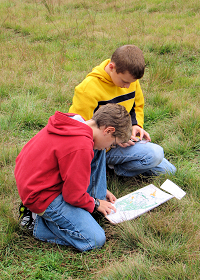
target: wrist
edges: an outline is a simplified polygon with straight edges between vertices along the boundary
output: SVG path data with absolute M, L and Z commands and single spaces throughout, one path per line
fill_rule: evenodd
M 95 205 L 94 212 L 96 209 L 97 211 L 100 205 L 100 202 L 98 198 L 94 198 L 94 201 Z

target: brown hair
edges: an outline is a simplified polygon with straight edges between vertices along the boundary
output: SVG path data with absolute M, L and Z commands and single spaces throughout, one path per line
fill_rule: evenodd
M 139 48 L 134 45 L 124 45 L 115 50 L 111 58 L 111 62 L 115 62 L 116 72 L 120 73 L 124 74 L 127 70 L 131 75 L 132 77 L 136 79 L 140 79 L 144 74 L 145 66 L 145 62 L 144 58 L 143 53 Z
M 117 104 L 113 104 L 109 103 L 100 107 L 94 114 L 92 118 L 96 123 L 98 127 L 99 128 L 103 126 L 107 127 L 111 126 L 115 128 L 115 132 L 111 136 L 115 137 L 119 138 L 122 143 L 126 143 L 130 139 L 132 132 L 132 125 L 131 118 L 125 107 L 121 105 Z

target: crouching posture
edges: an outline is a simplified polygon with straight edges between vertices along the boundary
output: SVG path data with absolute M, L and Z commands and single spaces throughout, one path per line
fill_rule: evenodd
M 16 159 L 15 176 L 19 194 L 25 208 L 30 213 L 32 212 L 37 214 L 34 224 L 33 233 L 34 237 L 40 240 L 64 245 L 71 245 L 81 251 L 89 250 L 103 246 L 106 240 L 105 232 L 91 215 L 95 210 L 100 212 L 105 216 L 115 209 L 112 205 L 116 199 L 114 195 L 107 190 L 106 175 L 106 164 L 105 149 L 118 144 L 125 143 L 130 139 L 132 130 L 131 117 L 123 106 L 116 104 L 108 104 L 99 108 L 90 120 L 86 121 L 79 115 L 74 114 L 57 112 L 49 118 L 48 124 L 26 144 Z

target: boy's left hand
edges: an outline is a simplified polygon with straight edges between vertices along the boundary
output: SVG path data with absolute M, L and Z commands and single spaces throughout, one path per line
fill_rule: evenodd
M 143 138 L 148 141 L 152 141 L 151 140 L 149 133 L 147 133 L 144 129 L 137 125 L 134 125 L 132 128 L 132 134 L 131 139 L 135 141 L 133 142 L 130 140 L 126 143 L 119 144 L 119 146 L 124 147 L 124 148 L 132 145 L 136 145 L 135 144 L 136 141 L 137 143 L 138 139 L 138 136 L 141 141 Z
M 107 201 L 113 203 L 114 205 L 114 201 L 115 202 L 117 198 L 108 190 L 107 189 L 106 199 Z
M 148 141 L 152 141 L 151 140 L 149 133 L 144 130 L 144 129 L 137 125 L 133 125 L 135 126 L 132 126 L 132 134 L 131 138 L 134 140 L 137 140 L 137 136 L 136 138 L 137 135 L 141 141 L 143 138 Z
M 111 192 L 107 190 L 106 198 L 106 202 L 105 200 L 99 200 L 100 202 L 100 204 L 97 210 L 98 211 L 100 212 L 105 216 L 109 214 L 113 211 L 116 212 L 116 208 L 113 205 L 116 199 L 117 199 Z

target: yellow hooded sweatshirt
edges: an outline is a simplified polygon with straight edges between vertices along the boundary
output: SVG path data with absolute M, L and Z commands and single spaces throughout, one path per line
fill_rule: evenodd
M 72 105 L 69 110 L 69 113 L 75 113 L 81 115 L 86 121 L 92 118 L 93 114 L 99 107 L 108 103 L 117 103 L 124 106 L 131 115 L 132 123 L 134 125 L 138 125 L 143 128 L 144 118 L 144 99 L 140 84 L 138 80 L 130 84 L 130 88 L 121 88 L 115 85 L 109 76 L 104 69 L 109 63 L 111 59 L 106 59 L 108 60 L 103 61 L 100 65 L 95 67 L 78 86 L 76 86 Z

